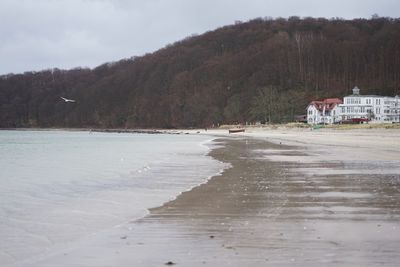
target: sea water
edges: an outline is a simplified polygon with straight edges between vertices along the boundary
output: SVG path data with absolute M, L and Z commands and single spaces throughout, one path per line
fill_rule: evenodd
M 11 265 L 29 260 L 61 247 L 65 244 L 70 245 L 97 232 L 146 216 L 149 208 L 159 206 L 197 185 L 206 181 L 209 177 L 218 173 L 226 166 L 207 155 L 211 146 L 204 145 L 212 139 L 206 136 L 195 135 L 133 134 L 75 132 L 59 131 L 0 131 L 0 264 Z

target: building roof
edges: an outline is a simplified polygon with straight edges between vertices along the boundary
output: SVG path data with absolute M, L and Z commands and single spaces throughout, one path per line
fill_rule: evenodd
M 372 95 L 360 95 L 360 89 L 356 86 L 351 90 L 354 92 L 350 95 L 348 95 L 343 98 L 352 97 L 371 97 L 388 98 L 393 98 L 390 96 Z
M 327 111 L 334 109 L 336 106 L 336 105 L 344 103 L 341 100 L 337 98 L 329 98 L 321 101 L 312 101 L 309 105 L 309 106 L 311 105 L 315 106 L 316 109 L 320 111 L 323 111 L 324 108 Z
M 323 102 L 329 104 L 341 104 L 343 103 L 342 100 L 341 100 L 338 98 L 326 98 L 328 99 L 324 99 Z
M 348 95 L 344 97 L 382 97 L 380 98 L 385 97 L 391 97 L 389 96 L 372 95 L 359 95 L 351 94 L 353 95 Z

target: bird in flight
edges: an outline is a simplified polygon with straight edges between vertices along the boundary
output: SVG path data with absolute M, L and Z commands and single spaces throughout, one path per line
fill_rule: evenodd
M 66 102 L 76 102 L 76 100 L 69 99 L 62 97 L 60 98 L 62 99 Z

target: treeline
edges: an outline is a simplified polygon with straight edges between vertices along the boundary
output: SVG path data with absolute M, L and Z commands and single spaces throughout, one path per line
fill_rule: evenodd
M 292 17 L 288 19 L 255 19 L 245 23 L 238 23 L 211 31 L 199 36 L 192 36 L 147 55 L 104 64 L 93 69 L 76 68 L 68 71 L 55 69 L 0 76 L 0 127 L 59 127 L 146 128 L 207 127 L 224 123 L 249 122 L 281 122 L 293 120 L 295 115 L 304 113 L 309 100 L 327 97 L 341 97 L 351 92 L 351 88 L 356 85 L 362 89 L 361 94 L 400 95 L 400 20 L 388 18 L 359 19 L 353 20 L 304 18 Z M 60 96 L 76 99 L 76 103 L 65 103 Z

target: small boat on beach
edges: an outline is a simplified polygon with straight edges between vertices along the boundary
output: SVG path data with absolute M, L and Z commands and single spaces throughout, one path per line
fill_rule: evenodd
M 229 129 L 229 134 L 232 133 L 236 133 L 245 132 L 245 128 L 235 128 L 233 129 Z

